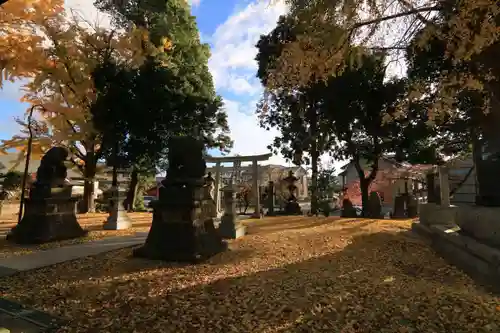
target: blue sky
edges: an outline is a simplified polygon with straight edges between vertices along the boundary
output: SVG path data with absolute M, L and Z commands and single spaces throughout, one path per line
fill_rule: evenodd
M 286 12 L 286 7 L 281 1 L 267 0 L 192 0 L 192 12 L 196 17 L 202 40 L 210 44 L 212 56 L 209 61 L 209 65 L 218 93 L 223 97 L 235 146 L 230 154 L 250 155 L 268 153 L 267 146 L 277 133 L 271 131 L 266 131 L 260 128 L 255 113 L 255 106 L 262 93 L 262 88 L 256 77 L 255 45 L 261 34 L 265 34 L 273 29 L 279 16 Z M 17 116 L 22 118 L 27 107 L 18 101 L 21 94 L 19 90 L 20 83 L 5 84 L 4 90 L 0 91 L 0 110 L 2 118 L 0 125 L 0 139 L 8 139 L 19 130 L 13 119 Z M 99 21 L 101 25 L 109 24 L 109 20 L 103 13 L 97 13 L 90 0 L 66 0 L 67 7 L 77 11 L 88 20 L 94 22 Z M 288 165 L 281 156 L 275 156 L 268 162 Z

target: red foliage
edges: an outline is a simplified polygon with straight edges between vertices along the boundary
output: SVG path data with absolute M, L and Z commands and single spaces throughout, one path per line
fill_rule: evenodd
M 372 182 L 369 187 L 369 192 L 375 191 L 379 193 L 384 203 L 392 203 L 392 180 L 385 171 L 380 171 Z M 360 181 L 356 180 L 346 184 L 346 190 L 343 197 L 348 199 L 355 205 L 362 206 L 362 198 L 360 185 Z
M 392 204 L 392 184 L 397 179 L 403 179 L 409 177 L 422 177 L 425 173 L 433 167 L 432 165 L 418 164 L 413 165 L 409 164 L 403 164 L 387 169 L 379 170 L 376 177 L 369 187 L 369 192 L 374 191 L 378 192 L 383 199 L 383 203 L 388 204 Z M 346 190 L 344 193 L 344 197 L 350 200 L 355 205 L 362 206 L 362 201 L 360 185 L 360 181 L 356 180 L 346 184 Z M 368 170 L 365 174 L 368 175 Z

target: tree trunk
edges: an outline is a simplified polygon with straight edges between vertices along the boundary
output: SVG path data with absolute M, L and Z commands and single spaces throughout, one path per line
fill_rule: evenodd
M 362 202 L 362 217 L 370 217 L 369 204 L 369 187 L 371 182 L 368 178 L 364 178 L 360 180 L 360 186 Z
M 371 171 L 367 177 L 365 174 L 365 172 L 361 165 L 360 156 L 356 154 L 353 159 L 354 165 L 357 171 L 360 180 L 359 185 L 360 183 L 360 188 L 362 199 L 362 217 L 370 217 L 369 198 L 369 189 L 371 184 L 375 179 L 377 175 L 379 167 L 379 163 L 380 155 L 376 155 L 372 163 Z
M 131 180 L 129 186 L 129 187 L 125 201 L 125 209 L 131 213 L 134 209 L 134 205 L 137 194 L 138 185 L 139 181 L 139 173 L 135 166 L 131 174 Z
M 311 214 L 317 214 L 318 210 L 318 185 L 317 187 L 318 179 L 318 163 L 319 155 L 317 147 L 317 141 L 315 138 L 312 143 L 311 152 L 311 164 L 312 170 L 311 185 Z
M 96 164 L 94 152 L 88 151 L 86 155 L 86 159 L 84 169 L 84 185 L 83 202 L 80 208 L 79 213 L 84 213 L 95 212 L 94 197 L 94 183 L 96 172 Z

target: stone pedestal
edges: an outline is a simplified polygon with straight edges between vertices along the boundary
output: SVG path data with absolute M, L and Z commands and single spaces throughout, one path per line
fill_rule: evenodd
M 109 215 L 106 221 L 103 226 L 103 230 L 120 230 L 127 229 L 132 227 L 132 222 L 123 206 L 123 201 L 125 198 L 124 191 L 120 190 L 116 191 L 117 190 L 113 191 L 114 194 L 110 201 L 109 210 Z
M 152 225 L 144 245 L 134 251 L 134 256 L 169 261 L 197 263 L 227 249 L 227 245 L 214 227 L 213 219 L 202 214 L 203 196 L 203 180 L 186 182 L 166 184 L 160 191 L 160 200 L 153 204 L 153 218 Z
M 83 230 L 77 221 L 76 212 L 76 207 L 77 199 L 71 197 L 71 186 L 65 186 L 54 188 L 34 188 L 31 193 L 29 198 L 25 199 L 24 214 L 20 223 L 13 228 L 7 236 L 7 240 L 20 244 L 39 244 L 81 237 L 86 235 L 87 231 Z
M 246 234 L 246 227 L 243 225 L 237 219 L 236 209 L 235 205 L 236 201 L 236 190 L 233 186 L 229 185 L 223 189 L 224 197 L 225 212 L 221 219 L 221 223 L 219 227 L 219 231 L 222 237 L 226 239 L 236 239 L 241 237 Z

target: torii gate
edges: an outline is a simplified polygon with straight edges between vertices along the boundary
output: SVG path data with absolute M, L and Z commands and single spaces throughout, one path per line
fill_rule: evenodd
M 255 205 L 255 209 L 254 214 L 251 216 L 255 218 L 260 218 L 260 203 L 259 182 L 259 178 L 258 161 L 267 161 L 273 155 L 270 153 L 266 154 L 259 155 L 237 156 L 226 156 L 218 157 L 208 156 L 204 158 L 207 163 L 216 163 L 215 170 L 214 199 L 216 203 L 217 207 L 217 212 L 221 211 L 220 210 L 220 195 L 221 163 L 236 163 L 241 164 L 241 162 L 252 162 L 252 177 L 253 183 L 252 187 L 254 198 Z

